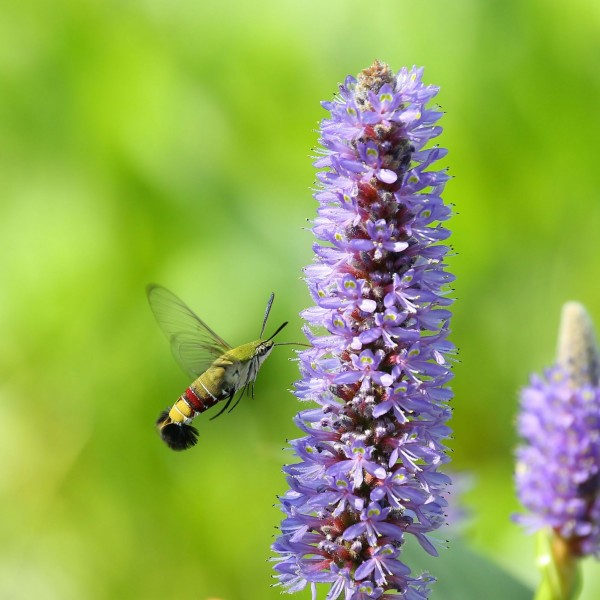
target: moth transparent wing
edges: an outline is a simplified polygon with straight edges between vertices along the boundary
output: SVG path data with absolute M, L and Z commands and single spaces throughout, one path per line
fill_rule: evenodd
M 211 349 L 207 349 L 205 345 L 199 343 L 197 339 L 193 337 L 185 335 L 171 339 L 171 351 L 176 360 L 186 373 L 195 379 L 205 372 L 215 359 L 219 357 L 230 348 L 223 347 L 221 351 L 217 352 Z
M 205 323 L 181 300 L 174 294 L 161 286 L 152 284 L 147 287 L 147 294 L 150 307 L 160 327 L 169 340 L 173 356 L 187 374 L 195 379 L 207 369 L 214 360 L 232 348 Z

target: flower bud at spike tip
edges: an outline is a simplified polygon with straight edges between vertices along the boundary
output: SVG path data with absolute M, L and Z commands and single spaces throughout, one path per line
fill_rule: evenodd
M 318 405 L 299 412 L 294 421 L 305 436 L 289 442 L 299 462 L 283 467 L 290 488 L 279 500 L 284 515 L 280 535 L 273 546 L 276 575 L 285 592 L 296 592 L 310 585 L 315 599 L 317 584 L 329 586 L 327 599 L 361 600 L 392 597 L 407 600 L 423 600 L 429 596 L 430 575 L 414 575 L 401 558 L 405 536 L 413 536 L 430 555 L 438 552 L 429 534 L 443 524 L 446 505 L 443 493 L 450 479 L 438 470 L 449 460 L 443 440 L 449 437 L 450 364 L 455 348 L 447 339 L 451 300 L 448 295 L 453 276 L 446 271 L 448 230 L 442 225 L 452 214 L 440 197 L 449 175 L 436 164 L 447 152 L 430 142 L 442 132 L 437 124 L 442 112 L 428 105 L 438 88 L 422 84 L 422 69 L 402 69 L 397 73 L 378 61 L 355 78 L 348 77 L 333 101 L 322 103 L 330 115 L 321 122 L 318 159 L 317 215 L 312 224 L 315 257 L 304 273 L 314 305 L 302 313 L 311 348 L 299 353 L 300 378 L 294 390 L 298 399 Z
M 586 310 L 579 302 L 569 302 L 563 305 L 557 355 L 557 363 L 567 375 L 574 387 L 586 384 L 598 386 L 600 376 L 600 356 L 592 322 Z

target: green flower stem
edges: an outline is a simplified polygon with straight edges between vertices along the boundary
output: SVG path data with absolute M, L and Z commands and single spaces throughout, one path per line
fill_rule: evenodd
M 533 600 L 575 600 L 579 595 L 581 586 L 579 565 L 577 557 L 573 555 L 567 542 L 552 531 L 542 530 L 537 535 L 536 563 L 542 574 L 542 580 Z

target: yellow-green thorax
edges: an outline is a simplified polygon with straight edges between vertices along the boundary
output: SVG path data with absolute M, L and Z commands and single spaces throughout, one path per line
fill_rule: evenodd
M 262 364 L 274 347 L 274 342 L 260 339 L 231 349 L 220 356 L 209 366 L 207 370 L 196 379 L 191 387 L 202 396 L 208 395 L 216 400 L 235 394 L 240 389 L 254 381 Z

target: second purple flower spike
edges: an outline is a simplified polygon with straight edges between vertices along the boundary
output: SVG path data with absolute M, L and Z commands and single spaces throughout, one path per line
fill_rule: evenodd
M 591 320 L 584 307 L 576 302 L 568 302 L 563 308 L 556 364 L 542 376 L 533 375 L 529 385 L 522 390 L 518 429 L 523 441 L 517 450 L 516 481 L 518 497 L 528 512 L 514 517 L 531 532 L 538 531 L 537 561 L 542 571 L 542 581 L 535 598 L 569 600 L 576 597 L 580 586 L 578 560 L 587 556 L 600 557 L 600 353 Z
M 317 583 L 329 584 L 328 600 L 349 600 L 399 598 L 418 600 L 429 597 L 429 575 L 414 576 L 401 559 L 406 534 L 413 535 L 428 553 L 437 554 L 428 534 L 444 523 L 444 489 L 450 480 L 438 470 L 448 459 L 443 442 L 450 432 L 448 427 L 451 373 L 448 358 L 455 350 L 447 339 L 451 300 L 447 295 L 452 277 L 445 269 L 447 229 L 441 225 L 452 213 L 440 197 L 449 175 L 433 166 L 447 152 L 429 143 L 442 132 L 436 124 L 442 113 L 426 106 L 439 90 L 422 83 L 422 69 L 403 69 L 395 75 L 387 65 L 376 62 L 356 78 L 348 77 L 333 101 L 322 103 L 331 115 L 321 123 L 321 156 L 316 163 L 320 185 L 315 197 L 320 206 L 313 226 L 315 262 L 304 271 L 314 305 L 303 313 L 311 349 L 300 353 L 301 380 L 295 385 L 298 398 L 319 405 L 301 412 L 295 420 L 305 436 L 290 443 L 300 462 L 284 467 L 290 489 L 280 500 L 285 516 L 275 545 L 277 578 L 285 590 L 291 593 L 312 585 L 314 598 Z

